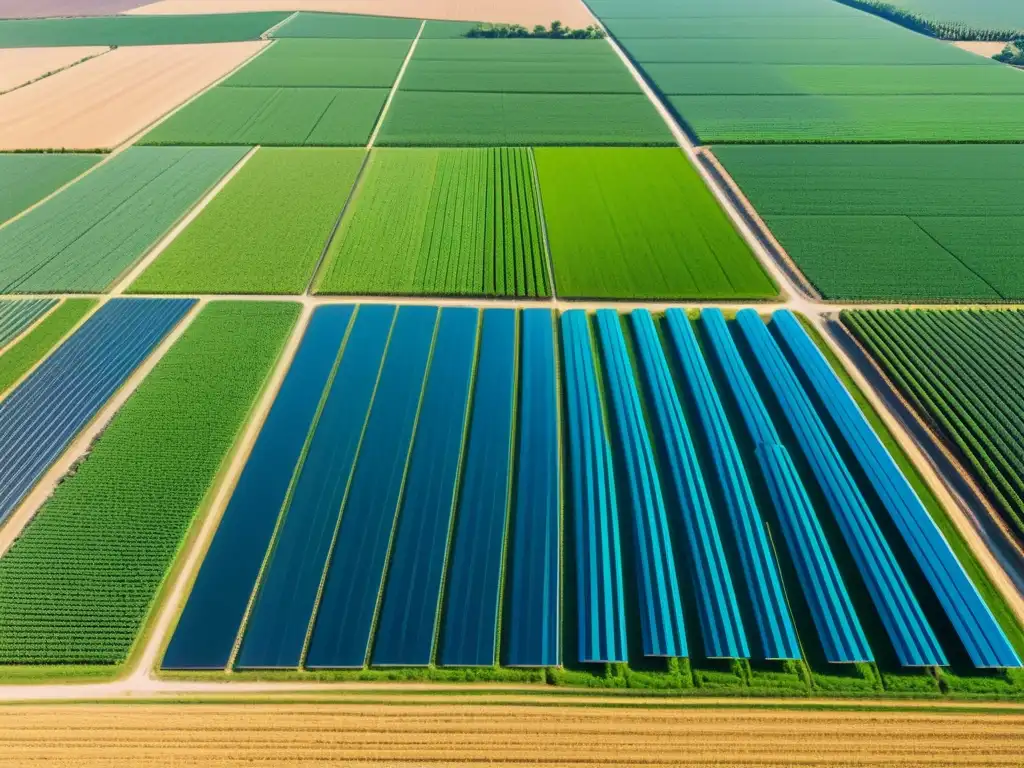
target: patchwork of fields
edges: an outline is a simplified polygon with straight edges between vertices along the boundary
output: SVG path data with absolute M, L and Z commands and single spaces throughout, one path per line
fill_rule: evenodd
M 1 294 L 0 333 L 0 680 L 114 676 L 210 679 L 481 681 L 775 696 L 1024 697 L 1024 606 L 1010 561 L 988 550 L 993 527 L 960 509 L 887 407 L 893 392 L 862 392 L 833 310 L 980 484 L 1007 531 L 999 546 L 1024 539 L 1024 427 L 1015 398 L 1024 329 L 1015 311 L 854 310 L 837 302 L 1020 302 L 1022 73 L 830 0 L 592 0 L 615 44 L 582 30 L 493 30 L 468 21 L 281 11 L 260 0 L 237 5 L 258 12 L 192 16 L 193 0 L 168 0 L 152 15 L 0 21 L 0 61 L 24 62 L 0 102 Z

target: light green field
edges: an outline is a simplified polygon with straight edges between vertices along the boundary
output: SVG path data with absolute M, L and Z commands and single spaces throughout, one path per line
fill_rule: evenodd
M 547 296 L 549 288 L 528 149 L 381 149 L 373 152 L 363 181 L 330 248 L 316 291 L 321 293 L 405 295 Z
M 96 304 L 96 300 L 68 298 L 38 325 L 16 343 L 0 352 L 0 395 L 4 392 L 47 354 L 85 315 Z
M 402 40 L 326 39 L 287 39 L 279 41 L 225 81 L 225 86 L 244 87 L 366 87 L 390 88 L 401 66 L 410 44 Z
M 600 149 L 540 148 L 535 151 L 554 269 L 556 294 L 567 297 L 633 299 L 713 299 L 768 298 L 778 292 L 685 157 L 678 149 Z
M 303 292 L 347 198 L 363 158 L 363 150 L 352 149 L 261 148 L 191 224 L 129 288 L 132 293 L 212 293 L 297 294 Z
M 52 153 L 48 154 L 18 153 L 14 154 L 0 154 L 0 224 L 6 221 L 37 202 L 102 160 L 104 156 L 97 154 Z

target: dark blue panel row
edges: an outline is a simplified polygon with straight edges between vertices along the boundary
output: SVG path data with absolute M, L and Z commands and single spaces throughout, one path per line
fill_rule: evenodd
M 0 523 L 10 514 L 71 442 L 195 303 L 192 299 L 132 299 L 111 299 L 98 310 L 0 404 Z

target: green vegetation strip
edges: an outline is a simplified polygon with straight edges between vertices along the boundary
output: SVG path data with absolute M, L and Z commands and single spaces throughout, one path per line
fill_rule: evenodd
M 317 292 L 390 295 L 431 294 L 491 296 L 547 296 L 549 289 L 528 149 L 430 150 L 386 149 L 373 151 L 365 176 L 329 252 Z
M 106 45 L 127 46 L 225 42 L 256 40 L 268 29 L 288 17 L 289 12 L 266 12 L 260 13 L 216 14 L 211 15 L 105 16 L 73 18 L 27 19 L 0 20 L 0 44 L 2 48 Z
M 258 150 L 229 184 L 212 200 L 199 216 L 131 286 L 132 293 L 207 293 L 298 294 L 305 290 L 354 182 L 363 158 L 362 149 L 283 149 L 265 148 Z
M 300 12 L 274 32 L 273 38 L 338 38 L 399 39 L 412 40 L 416 35 L 422 22 L 416 19 L 309 12 Z
M 773 297 L 777 291 L 685 156 L 678 149 L 588 149 L 544 148 L 535 150 L 558 295 L 585 298 L 730 299 Z
M 1024 253 L 1024 220 L 1016 192 L 1024 151 L 1023 145 L 912 145 L 904 146 L 753 146 L 715 147 L 715 153 L 793 259 L 826 298 L 891 301 L 996 301 L 1024 299 L 1024 272 L 1016 267 Z
M 127 657 L 192 521 L 211 490 L 213 483 L 286 341 L 299 313 L 298 305 L 291 303 L 219 302 L 208 304 L 128 401 L 74 474 L 66 479 L 0 561 L 0 663 L 120 663 Z
M 47 154 L 18 153 L 14 154 L 0 154 L 0 225 L 53 192 L 103 159 L 102 155 L 92 154 L 51 153 Z
M 240 87 L 367 87 L 390 88 L 410 47 L 410 43 L 404 40 L 323 39 L 285 39 L 278 42 L 225 81 L 225 85 Z
M 12 346 L 0 353 L 0 394 L 4 393 L 11 385 L 17 381 L 47 354 L 95 305 L 96 301 L 92 299 L 66 299 L 38 325 Z
M 143 137 L 141 144 L 160 145 L 360 146 L 367 143 L 389 92 L 386 88 L 256 87 L 233 87 L 219 86 L 206 93 Z

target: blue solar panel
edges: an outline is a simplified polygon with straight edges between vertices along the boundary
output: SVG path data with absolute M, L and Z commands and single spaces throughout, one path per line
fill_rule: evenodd
M 484 310 L 469 435 L 466 450 L 451 560 L 448 569 L 440 659 L 442 664 L 452 666 L 478 666 L 497 664 L 497 634 L 505 543 L 511 493 L 510 472 L 514 418 L 517 316 L 513 309 Z
M 738 324 L 780 405 L 825 496 L 857 565 L 901 664 L 905 666 L 946 666 L 946 657 L 903 573 L 872 514 L 808 397 L 760 316 L 754 310 L 741 310 L 737 316 Z
M 570 451 L 570 493 L 575 544 L 578 620 L 578 661 L 583 662 L 626 662 L 628 658 L 620 537 L 611 451 L 606 431 L 594 362 L 587 314 L 580 309 L 562 313 L 561 320 L 566 396 L 568 407 L 568 439 Z
M 552 311 L 545 309 L 526 309 L 521 314 L 521 360 L 516 497 L 509 579 L 510 614 L 504 633 L 507 650 L 506 664 L 513 666 L 553 666 L 560 663 L 560 588 L 561 510 L 560 469 L 561 461 L 557 374 Z
M 789 311 L 774 313 L 772 324 L 816 393 L 823 408 L 831 415 L 842 437 L 858 461 L 932 588 L 976 667 L 1020 667 L 1021 661 L 939 529 L 867 420 L 818 348 Z
M 774 554 L 729 423 L 689 320 L 683 311 L 672 309 L 665 315 L 679 357 L 681 369 L 714 464 L 715 474 L 728 516 L 751 607 L 757 625 L 761 659 L 795 659 L 801 655 Z M 644 309 L 632 313 L 634 331 L 640 341 L 641 358 L 645 365 L 663 380 L 666 397 L 676 410 L 680 408 L 665 355 L 650 313 Z M 687 427 L 684 421 L 682 427 L 695 479 L 690 482 L 704 487 Z M 704 515 L 713 514 L 705 490 L 698 497 L 708 508 Z
M 111 299 L 92 315 L 82 326 L 0 403 L 0 523 L 10 514 L 78 434 L 195 303 L 193 299 L 131 299 Z
M 612 419 L 617 429 L 619 452 L 628 482 L 630 517 L 633 522 L 633 539 L 644 655 L 675 657 L 688 656 L 676 563 L 659 475 L 618 313 L 613 310 L 598 310 L 597 320 L 603 355 L 603 369 L 611 404 Z M 655 397 L 657 414 L 662 418 L 661 402 Z M 678 475 L 679 467 L 672 466 L 673 475 Z
M 166 669 L 219 669 L 227 665 L 286 495 L 355 307 L 349 305 L 319 307 L 313 314 L 300 345 L 221 520 L 161 665 Z
M 433 658 L 442 582 L 456 497 L 457 484 L 463 445 L 479 321 L 479 311 L 471 308 L 448 307 L 442 310 L 415 437 L 379 619 L 376 626 L 372 660 L 374 665 L 422 666 L 430 664 Z
M 396 312 L 393 305 L 363 305 L 358 308 L 310 442 L 291 497 L 284 512 L 245 631 L 236 666 L 244 667 L 297 667 L 301 661 L 312 615 L 335 534 L 341 506 L 346 492 Z
M 755 447 L 756 459 L 770 491 L 788 551 L 813 618 L 826 660 L 833 663 L 848 663 L 873 660 L 873 655 L 827 540 L 802 482 L 770 418 L 759 393 L 738 351 L 720 309 L 706 309 L 701 314 L 702 326 L 734 397 Z M 685 316 L 672 315 L 670 321 L 674 340 L 678 348 L 690 348 L 689 354 L 683 354 L 685 368 L 689 367 L 685 360 L 692 357 L 696 342 Z

